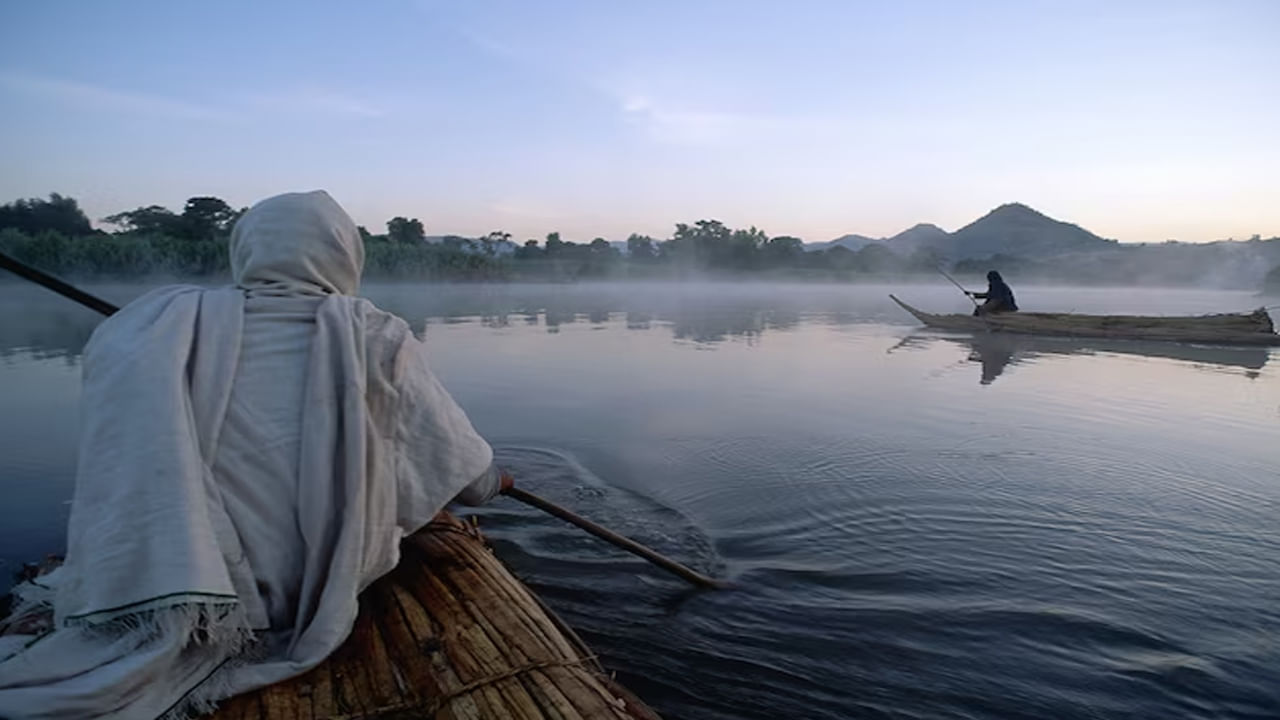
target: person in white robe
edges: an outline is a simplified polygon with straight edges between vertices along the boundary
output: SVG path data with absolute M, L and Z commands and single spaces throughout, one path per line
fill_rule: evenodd
M 365 252 L 355 223 L 327 193 L 318 191 L 276 196 L 256 204 L 236 224 L 229 244 L 234 285 L 226 288 L 164 287 L 142 296 L 100 325 L 84 350 L 80 449 L 64 565 L 17 588 L 17 618 L 53 613 L 50 627 L 0 636 L 0 718 L 147 718 L 192 716 L 212 709 L 219 700 L 295 676 L 319 664 L 345 639 L 356 620 L 358 593 L 397 564 L 400 540 L 425 525 L 451 500 L 480 505 L 511 483 L 494 465 L 492 450 L 429 369 L 423 344 L 403 320 L 356 296 Z

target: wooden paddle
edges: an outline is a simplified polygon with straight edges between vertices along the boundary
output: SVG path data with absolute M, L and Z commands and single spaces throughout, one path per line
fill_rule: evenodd
M 117 307 L 101 299 L 84 292 L 73 286 L 41 271 L 31 267 L 5 254 L 0 251 L 0 267 L 5 269 L 84 305 L 104 315 L 110 316 L 117 311 Z
M 567 509 L 522 489 L 511 487 L 504 490 L 503 494 L 562 519 L 618 547 L 644 558 L 694 584 L 706 588 L 724 588 L 730 586 L 727 582 L 714 579 L 701 574 L 644 546 L 577 515 Z M 0 267 L 108 316 L 118 311 L 116 306 L 0 252 Z
M 973 303 L 975 307 L 979 306 L 976 300 L 969 291 L 968 291 L 950 275 L 941 269 L 941 267 L 935 267 L 936 270 L 959 288 Z
M 703 575 L 645 546 L 633 541 L 551 502 L 517 487 L 512 487 L 501 491 L 506 495 L 546 512 L 574 525 L 618 547 L 637 555 L 693 584 L 706 588 L 730 588 L 730 583 Z

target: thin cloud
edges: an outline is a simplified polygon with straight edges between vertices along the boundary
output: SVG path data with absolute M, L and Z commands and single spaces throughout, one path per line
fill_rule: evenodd
M 57 101 L 99 110 L 105 110 L 184 119 L 199 119 L 225 121 L 239 119 L 235 113 L 205 105 L 148 94 L 121 90 L 77 82 L 10 71 L 0 71 L 0 85 L 13 91 L 50 98 Z
M 302 89 L 252 95 L 247 98 L 248 103 L 258 109 L 280 112 L 305 113 L 373 118 L 385 117 L 388 113 L 384 108 L 370 103 L 363 99 L 335 91 L 313 88 Z
M 68 80 L 12 71 L 0 71 L 0 86 L 11 91 L 47 98 L 56 101 L 100 111 L 111 111 L 190 120 L 243 121 L 253 113 L 268 111 L 282 113 L 317 113 L 327 115 L 379 118 L 388 115 L 386 110 L 363 99 L 332 90 L 309 88 L 263 93 L 230 99 L 221 107 Z
M 728 144 L 750 140 L 764 133 L 797 125 L 796 121 L 750 114 L 670 107 L 653 101 L 646 95 L 619 91 L 616 85 L 601 80 L 600 75 L 612 74 L 600 68 L 584 73 L 577 62 L 556 61 L 554 52 L 534 52 L 514 41 L 505 41 L 490 31 L 454 24 L 449 27 L 454 34 L 478 51 L 498 60 L 518 66 L 527 72 L 532 67 L 545 77 L 591 91 L 607 104 L 619 106 L 625 121 L 640 128 L 646 135 L 657 142 L 681 145 L 707 145 Z
M 831 124 L 822 118 L 809 116 L 793 116 L 687 109 L 662 105 L 643 95 L 622 95 L 619 104 L 621 112 L 628 121 L 639 127 L 655 141 L 674 144 L 695 145 L 727 145 L 785 139 L 831 129 Z

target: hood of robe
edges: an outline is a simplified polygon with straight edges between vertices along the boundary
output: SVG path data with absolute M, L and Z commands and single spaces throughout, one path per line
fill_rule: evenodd
M 324 191 L 280 194 L 259 202 L 247 211 L 234 226 L 230 242 L 230 261 L 235 285 L 256 294 L 271 295 L 354 295 L 358 290 L 364 259 L 364 247 L 355 223 L 340 205 Z

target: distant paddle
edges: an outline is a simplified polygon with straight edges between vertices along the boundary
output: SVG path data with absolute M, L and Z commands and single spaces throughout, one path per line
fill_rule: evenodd
M 546 512 L 581 528 L 588 532 L 675 574 L 695 585 L 706 588 L 729 588 L 729 583 L 705 576 L 644 546 L 581 517 L 562 507 L 522 489 L 509 487 L 503 494 Z M 89 294 L 65 282 L 25 264 L 5 254 L 0 252 L 0 267 L 10 271 L 103 314 L 109 316 L 117 312 L 119 308 L 95 296 Z
M 975 298 L 959 283 L 951 276 L 939 267 L 934 267 L 937 271 L 950 281 L 965 294 L 967 298 L 971 300 L 976 308 L 979 306 Z

